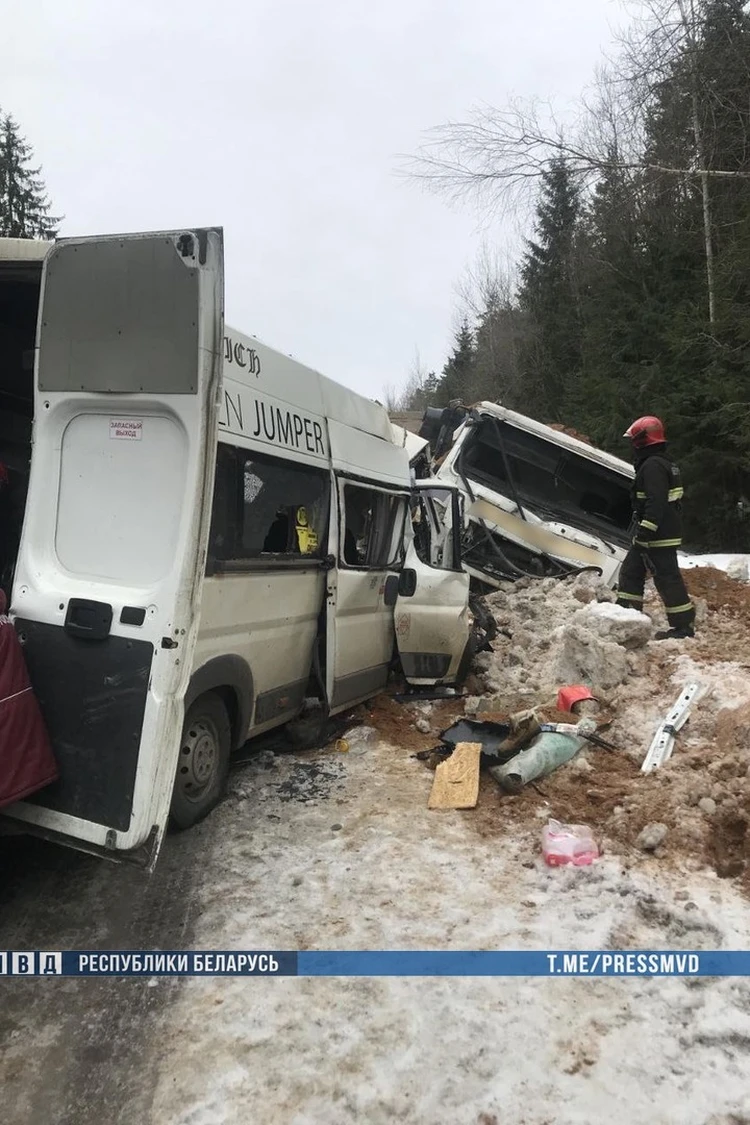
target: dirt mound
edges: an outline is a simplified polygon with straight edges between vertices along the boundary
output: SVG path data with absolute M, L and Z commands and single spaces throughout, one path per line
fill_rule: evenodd
M 721 811 L 712 826 L 707 849 L 708 858 L 719 876 L 725 878 L 743 875 L 747 869 L 747 863 L 750 856 L 750 838 L 748 831 L 750 801 L 746 808 L 739 810 L 730 809 Z
M 697 567 L 683 572 L 687 587 L 693 597 L 702 598 L 707 604 L 710 610 L 718 610 L 750 618 L 750 583 L 740 582 L 731 578 L 724 572 L 713 567 Z

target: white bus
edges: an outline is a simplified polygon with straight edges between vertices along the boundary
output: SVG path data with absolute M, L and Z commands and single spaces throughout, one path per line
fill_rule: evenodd
M 457 490 L 432 480 L 413 490 L 406 441 L 379 406 L 223 324 L 223 250 L 221 230 L 207 229 L 37 243 L 0 243 L 0 454 L 14 482 L 0 572 L 12 589 L 11 610 L 56 754 L 61 780 L 3 813 L 24 829 L 99 854 L 153 866 L 169 815 L 178 827 L 189 827 L 221 799 L 232 751 L 253 736 L 294 719 L 313 696 L 323 715 L 338 713 L 376 694 L 386 685 L 396 640 L 404 674 L 413 683 L 456 684 L 471 652 L 468 580 L 460 564 L 461 515 Z M 409 505 L 419 515 L 412 534 Z
M 558 430 L 494 403 L 480 402 L 471 407 L 428 408 L 420 432 L 429 437 L 435 460 L 434 475 L 446 484 L 460 488 L 465 496 L 467 524 L 463 545 L 463 566 L 481 588 L 495 588 L 506 580 L 528 575 L 533 577 L 560 576 L 584 569 L 598 570 L 609 585 L 616 584 L 620 566 L 631 542 L 633 467 L 626 462 Z

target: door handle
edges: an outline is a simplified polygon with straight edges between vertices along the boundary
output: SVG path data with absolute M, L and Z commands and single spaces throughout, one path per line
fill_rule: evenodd
M 92 641 L 98 641 L 106 639 L 110 632 L 113 615 L 113 610 L 110 604 L 84 599 L 70 598 L 63 629 L 70 635 L 82 639 Z

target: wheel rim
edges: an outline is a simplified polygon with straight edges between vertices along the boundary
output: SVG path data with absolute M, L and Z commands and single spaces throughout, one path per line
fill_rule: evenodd
M 182 794 L 188 801 L 196 802 L 202 799 L 214 783 L 220 756 L 220 743 L 218 731 L 212 720 L 206 716 L 202 716 L 188 726 L 183 735 L 178 776 Z

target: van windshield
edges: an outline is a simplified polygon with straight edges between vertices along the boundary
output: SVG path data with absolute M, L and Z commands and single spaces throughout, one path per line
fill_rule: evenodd
M 617 473 L 549 440 L 522 430 L 494 418 L 484 417 L 476 429 L 467 436 L 461 454 L 461 468 L 467 477 L 511 499 L 519 499 L 539 514 L 551 519 L 598 530 L 612 536 L 613 530 L 626 534 L 631 518 L 630 480 Z

